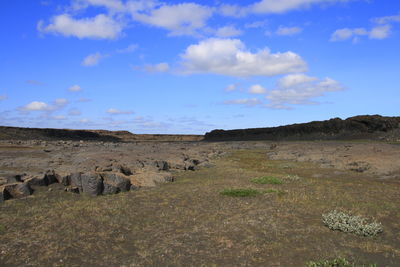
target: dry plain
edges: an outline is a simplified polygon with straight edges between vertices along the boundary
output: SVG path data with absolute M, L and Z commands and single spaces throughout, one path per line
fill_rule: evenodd
M 32 185 L 32 194 L 26 197 L 6 199 L 0 206 L 0 265 L 5 266 L 306 266 L 312 262 L 343 257 L 359 266 L 397 266 L 400 261 L 400 145 L 395 143 L 354 141 L 286 142 L 252 141 L 244 142 L 125 142 L 25 141 L 3 141 L 0 146 L 0 170 L 3 182 L 18 174 L 21 183 L 43 178 L 51 173 L 59 178 L 68 177 L 75 173 L 90 173 L 101 179 L 105 186 L 109 173 L 124 177 L 131 182 L 131 190 L 112 195 L 100 191 L 92 195 L 78 190 L 65 191 L 72 186 L 56 181 L 45 186 Z M 334 210 L 339 210 L 382 223 L 383 232 L 373 237 L 367 237 L 331 230 L 322 223 L 322 214 Z M 233 197 L 220 194 L 227 189 L 257 189 L 255 196 Z M 279 183 L 256 184 L 253 178 L 274 177 Z

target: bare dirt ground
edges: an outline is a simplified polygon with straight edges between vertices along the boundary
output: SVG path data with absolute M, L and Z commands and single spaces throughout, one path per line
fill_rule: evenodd
M 222 143 L 190 142 L 138 142 L 132 143 L 5 141 L 0 144 L 0 176 L 5 184 L 8 176 L 25 174 L 41 176 L 49 170 L 59 173 L 92 172 L 120 173 L 131 180 L 136 189 L 117 194 L 94 197 L 66 192 L 61 184 L 56 183 L 43 187 L 32 187 L 35 191 L 28 197 L 7 200 L 0 204 L 0 266 L 305 266 L 308 261 L 344 257 L 360 266 L 371 264 L 378 266 L 398 266 L 400 259 L 400 145 L 372 142 L 226 142 Z M 383 232 L 375 237 L 364 237 L 328 229 L 322 222 L 322 214 L 335 209 L 362 216 L 382 223 Z M 256 189 L 263 193 L 253 197 L 236 198 L 222 195 L 221 191 L 234 188 Z M 272 176 L 282 180 L 282 184 L 254 184 L 251 179 L 264 176 Z M 159 179 L 160 175 L 174 179 Z M 132 172 L 124 174 L 127 168 Z M 174 180 L 170 183 L 157 184 Z

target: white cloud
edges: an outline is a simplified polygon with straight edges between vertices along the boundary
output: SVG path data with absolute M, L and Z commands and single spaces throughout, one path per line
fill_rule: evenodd
M 218 37 L 226 38 L 227 37 L 233 37 L 241 35 L 243 33 L 241 30 L 237 29 L 233 26 L 225 26 L 217 29 L 215 35 Z
M 81 65 L 84 66 L 89 67 L 97 65 L 101 59 L 105 57 L 106 56 L 99 53 L 95 53 L 87 56 L 82 60 Z
M 305 8 L 308 8 L 314 4 L 322 4 L 340 2 L 346 2 L 350 0 L 278 0 L 280 1 L 272 0 L 263 0 L 246 8 L 250 10 L 247 12 L 264 14 L 275 13 L 284 13 L 293 10 Z
M 153 64 L 155 65 L 150 64 L 146 64 L 143 68 L 139 68 L 140 69 L 142 69 L 147 72 L 167 72 L 170 68 L 168 63 L 162 62 L 163 63 Z M 137 69 L 139 69 L 138 68 L 134 68 Z
M 232 84 L 228 85 L 227 87 L 225 87 L 224 91 L 229 92 L 235 91 L 237 88 L 237 84 Z
M 8 98 L 7 95 L 0 95 L 0 101 L 5 100 Z
M 371 30 L 369 34 L 369 38 L 372 39 L 383 39 L 387 38 L 390 34 L 391 26 L 389 25 L 385 25 L 381 26 L 377 26 L 371 29 Z
M 315 104 L 314 98 L 322 96 L 327 92 L 332 92 L 344 90 L 344 87 L 338 82 L 330 78 L 326 78 L 322 80 L 315 77 L 312 77 L 301 74 L 291 74 L 293 75 L 288 75 L 280 79 L 277 83 L 277 88 L 268 92 L 266 98 L 269 102 L 268 107 L 278 109 L 290 109 L 290 105 L 298 105 Z
M 219 9 L 219 13 L 226 16 L 238 17 L 242 17 L 246 16 L 250 14 L 280 14 L 288 12 L 294 10 L 308 8 L 313 5 L 320 4 L 334 3 L 339 2 L 347 2 L 352 0 L 278 0 L 263 0 L 247 6 L 231 5 L 229 4 L 221 5 Z
M 250 106 L 254 106 L 258 105 L 262 103 L 259 99 L 255 98 L 246 98 L 242 99 L 230 100 L 224 102 L 224 104 L 229 105 L 241 105 Z
M 279 53 L 271 54 L 268 47 L 255 53 L 246 50 L 245 46 L 239 39 L 225 39 L 211 38 L 194 45 L 190 45 L 181 56 L 182 59 L 183 73 L 210 73 L 234 76 L 271 76 L 295 72 L 303 72 L 307 70 L 307 65 L 300 56 L 292 52 Z
M 383 39 L 387 38 L 390 34 L 391 26 L 389 25 L 380 25 L 382 26 L 377 26 L 368 31 L 364 28 L 345 28 L 336 30 L 331 36 L 330 41 L 334 42 L 347 40 L 352 38 L 354 43 L 358 40 L 358 36 L 367 36 L 367 34 L 370 39 Z
M 342 28 L 344 29 L 339 29 L 334 32 L 331 36 L 330 41 L 334 42 L 337 41 L 343 41 L 351 38 L 355 36 L 359 36 L 368 35 L 368 31 L 364 28 L 356 28 L 352 29 L 348 28 Z
M 88 119 L 86 118 L 82 118 L 84 119 L 79 120 L 80 123 L 85 124 L 92 122 Z
M 115 39 L 122 33 L 123 25 L 107 15 L 101 14 L 91 18 L 75 19 L 66 13 L 61 15 L 55 16 L 51 19 L 51 23 L 45 26 L 43 21 L 39 21 L 37 28 L 40 32 L 47 33 L 61 34 L 68 37 L 72 36 L 76 37 L 80 39 L 86 38 L 95 39 Z
M 290 88 L 299 85 L 311 82 L 318 80 L 319 79 L 315 77 L 311 77 L 304 74 L 293 74 L 285 76 L 278 80 L 278 86 L 281 88 Z
M 68 91 L 73 92 L 77 92 L 82 91 L 82 88 L 78 85 L 74 85 L 70 87 L 69 86 Z
M 20 111 L 48 111 L 52 109 L 53 108 L 49 105 L 43 102 L 38 101 L 34 101 L 26 105 L 19 108 Z
M 124 111 L 113 108 L 111 108 L 107 110 L 107 114 L 108 113 L 112 115 L 129 115 L 135 113 L 131 111 Z
M 295 35 L 301 33 L 303 29 L 299 27 L 287 27 L 281 26 L 277 29 L 276 34 L 279 35 L 284 36 L 288 36 Z
M 122 52 L 122 54 L 125 53 L 131 53 L 135 51 L 136 49 L 137 51 L 138 45 L 136 44 L 132 44 L 127 47 L 122 49 L 120 49 L 116 50 L 116 52 L 121 54 Z
M 183 4 L 171 5 L 163 5 L 146 13 L 134 12 L 132 13 L 133 19 L 153 26 L 164 28 L 170 31 L 170 35 L 192 35 L 196 33 L 196 30 L 203 28 L 206 24 L 206 20 L 211 17 L 213 11 L 211 8 L 193 3 L 181 3 Z
M 252 85 L 249 89 L 248 92 L 251 94 L 264 94 L 266 93 L 266 89 L 260 85 L 258 84 L 254 84 L 256 85 Z
M 387 16 L 375 18 L 374 17 L 373 22 L 380 24 L 386 24 L 390 22 L 400 22 L 400 15 L 396 15 L 392 16 Z
M 50 112 L 64 108 L 68 103 L 68 100 L 63 98 L 57 98 L 59 99 L 55 99 L 51 105 L 44 102 L 38 101 L 34 101 L 25 105 L 25 106 L 20 107 L 17 109 L 24 112 L 37 111 L 45 111 Z

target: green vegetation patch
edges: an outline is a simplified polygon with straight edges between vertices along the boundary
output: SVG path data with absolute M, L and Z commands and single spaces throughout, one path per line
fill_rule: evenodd
M 352 233 L 363 236 L 375 236 L 383 231 L 381 223 L 376 222 L 368 223 L 366 219 L 360 216 L 356 216 L 347 214 L 346 213 L 334 210 L 326 214 L 322 215 L 323 219 L 323 223 L 332 230 L 338 230 L 344 232 Z
M 220 192 L 222 195 L 234 197 L 251 197 L 256 196 L 262 193 L 262 192 L 259 191 L 254 189 L 226 189 Z
M 255 178 L 250 181 L 257 184 L 283 184 L 283 181 L 281 179 L 271 176 L 263 176 L 265 177 Z
M 5 232 L 6 230 L 4 225 L 0 224 L 0 234 L 6 233 Z

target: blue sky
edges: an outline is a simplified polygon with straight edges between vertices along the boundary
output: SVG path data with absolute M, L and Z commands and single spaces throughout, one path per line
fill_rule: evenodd
M 229 129 L 273 126 L 338 117 L 342 118 L 363 114 L 379 114 L 389 116 L 399 116 L 400 98 L 399 82 L 400 72 L 400 2 L 391 0 L 304 0 L 208 1 L 98 0 L 2 0 L 0 4 L 1 49 L 0 54 L 0 125 L 30 127 L 125 130 L 137 133 L 161 133 L 202 134 L 213 129 Z

